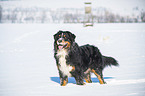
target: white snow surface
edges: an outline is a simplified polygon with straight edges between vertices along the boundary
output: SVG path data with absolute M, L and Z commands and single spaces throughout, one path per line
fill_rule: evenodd
M 81 24 L 0 24 L 0 96 L 144 96 L 145 92 L 145 73 L 144 69 L 145 65 L 145 23 L 135 24 L 111 24 L 95 24 L 94 27 L 85 27 Z M 120 65 L 119 67 L 106 67 L 103 72 L 104 74 L 104 79 L 108 83 L 104 85 L 100 85 L 98 80 L 94 74 L 92 74 L 92 79 L 93 83 L 84 85 L 85 86 L 76 85 L 74 78 L 69 78 L 69 81 L 67 85 L 63 87 L 59 85 L 59 76 L 55 61 L 53 54 L 53 41 L 54 43 L 53 35 L 59 30 L 69 30 L 77 36 L 76 41 L 79 45 L 90 44 L 97 46 L 100 50 L 102 54 L 107 56 L 111 56 L 117 59 Z

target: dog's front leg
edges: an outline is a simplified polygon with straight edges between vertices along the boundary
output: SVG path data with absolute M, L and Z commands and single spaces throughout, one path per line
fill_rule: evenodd
M 63 75 L 61 71 L 59 69 L 60 80 L 60 84 L 61 86 L 65 86 L 68 82 L 68 77 Z
M 65 86 L 68 82 L 68 79 L 66 75 L 65 77 L 61 78 L 63 77 L 60 77 L 60 84 L 61 86 Z
M 82 74 L 77 73 L 77 75 L 76 73 L 74 77 L 76 81 L 77 86 L 78 85 L 84 85 L 85 84 L 83 78 Z

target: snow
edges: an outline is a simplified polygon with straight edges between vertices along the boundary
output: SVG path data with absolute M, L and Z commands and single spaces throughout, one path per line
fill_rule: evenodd
M 144 69 L 145 63 L 145 43 L 144 45 L 145 37 L 145 23 L 134 24 L 124 23 L 111 24 L 96 24 L 92 27 L 83 27 L 83 24 L 1 24 L 0 27 L 0 96 L 69 96 L 97 96 L 95 95 L 102 96 L 143 96 L 145 93 L 145 73 Z M 100 85 L 98 80 L 94 74 L 92 74 L 92 79 L 93 83 L 89 84 L 87 83 L 83 86 L 76 85 L 74 78 L 69 78 L 69 82 L 65 87 L 60 86 L 59 82 L 59 76 L 58 72 L 53 55 L 53 35 L 59 30 L 68 30 L 72 32 L 77 36 L 76 41 L 79 45 L 90 44 L 97 46 L 101 50 L 102 54 L 107 56 L 111 56 L 117 59 L 120 65 L 119 67 L 108 67 L 104 69 L 104 79 L 108 83 L 104 85 Z

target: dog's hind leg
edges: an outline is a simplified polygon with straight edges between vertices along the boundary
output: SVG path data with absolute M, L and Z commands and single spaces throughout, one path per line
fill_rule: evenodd
M 85 71 L 84 74 L 85 75 L 84 78 L 87 83 L 92 83 L 91 76 L 90 71 L 91 73 L 91 69 L 89 67 L 88 70 Z
M 86 73 L 85 80 L 87 83 L 92 83 L 91 76 L 89 72 L 87 75 Z
M 92 72 L 96 75 L 99 80 L 100 84 L 106 84 L 106 83 L 103 78 L 102 71 L 92 69 Z

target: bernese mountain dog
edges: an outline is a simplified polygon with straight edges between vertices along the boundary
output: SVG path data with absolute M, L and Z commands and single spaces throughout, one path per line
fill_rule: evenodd
M 76 84 L 80 85 L 84 85 L 84 79 L 87 83 L 91 83 L 91 72 L 92 72 L 96 75 L 99 80 L 100 84 L 105 84 L 106 82 L 104 81 L 102 72 L 103 70 L 106 66 L 110 66 L 112 65 L 117 66 L 119 65 L 117 61 L 113 58 L 111 57 L 103 56 L 97 47 L 88 44 L 83 46 L 79 46 L 75 41 L 75 35 L 68 31 L 58 31 L 54 36 L 54 56 L 56 60 L 57 67 L 59 72 L 60 80 L 60 84 L 61 86 L 65 86 L 68 82 L 68 77 L 74 77 L 76 81 Z

